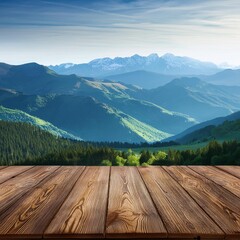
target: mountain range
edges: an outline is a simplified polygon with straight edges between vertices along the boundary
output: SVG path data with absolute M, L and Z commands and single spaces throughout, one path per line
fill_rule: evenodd
M 159 73 L 167 75 L 198 75 L 202 74 L 207 75 L 213 74 L 219 72 L 220 70 L 218 66 L 212 63 L 208 62 L 204 62 L 194 59 L 187 57 L 182 57 L 173 55 L 169 53 L 160 57 L 155 53 L 148 56 L 143 56 L 135 55 L 128 57 L 104 58 L 96 59 L 88 63 L 80 64 L 67 63 L 53 66 L 52 64 L 49 68 L 60 74 L 75 74 L 80 76 L 84 76 L 102 78 L 111 75 L 121 74 L 129 72 L 141 70 Z
M 88 76 L 83 78 L 72 73 L 71 64 L 67 67 L 69 75 L 63 75 L 55 72 L 54 66 L 50 68 L 34 63 L 30 63 L 16 66 L 0 63 L 0 103 L 2 111 L 21 111 L 22 115 L 34 117 L 40 120 L 34 122 L 35 126 L 44 120 L 56 128 L 67 133 L 66 137 L 83 139 L 89 141 L 151 142 L 163 140 L 179 133 L 199 123 L 221 116 L 225 116 L 240 110 L 240 87 L 216 85 L 216 80 L 210 80 L 211 76 L 203 76 L 204 73 L 214 73 L 221 71 L 216 65 L 182 57 L 176 57 L 170 54 L 159 57 L 155 54 L 147 57 L 134 56 L 129 58 L 120 58 L 100 60 L 98 59 L 91 62 L 91 66 L 96 65 L 94 74 L 87 72 L 78 75 Z M 166 69 L 152 73 L 154 64 L 159 67 L 164 61 Z M 198 77 L 184 76 L 188 72 L 191 76 L 197 68 Z M 116 67 L 116 71 L 112 71 L 114 62 L 126 67 Z M 109 75 L 118 71 L 119 75 Z M 151 75 L 149 82 L 144 81 Z M 161 82 L 160 86 L 157 84 L 159 78 Z M 106 76 L 106 77 L 97 78 L 97 76 Z M 14 122 L 15 116 L 11 115 Z M 130 70 L 135 72 L 123 72 Z M 139 87 L 142 83 L 145 87 Z M 169 72 L 164 71 L 169 68 Z
M 224 70 L 219 72 L 215 74 L 208 76 L 202 76 L 200 77 L 201 79 L 210 83 L 218 85 L 235 86 L 240 86 L 240 69 L 226 69 Z

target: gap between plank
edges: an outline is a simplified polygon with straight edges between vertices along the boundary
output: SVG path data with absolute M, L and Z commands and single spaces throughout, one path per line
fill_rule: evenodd
M 224 234 L 224 238 L 222 239 L 226 239 L 226 235 L 227 236 L 225 232 L 215 221 L 204 209 L 204 208 L 199 205 L 198 203 L 185 188 L 181 186 L 181 184 L 172 177 L 171 174 L 167 173 L 169 172 L 167 171 L 162 167 L 159 168 L 163 169 L 178 185 L 190 196 L 190 197 L 203 211 L 213 222 L 214 223 L 219 227 Z
M 170 237 L 169 236 L 169 233 L 167 228 L 166 227 L 165 222 L 164 222 L 162 217 L 159 211 L 158 210 L 158 209 L 152 197 L 152 195 L 151 195 L 149 190 L 146 184 L 142 175 L 141 176 L 141 172 L 140 172 L 138 167 L 136 167 L 137 169 L 137 171 L 140 176 L 140 178 L 141 178 L 144 185 L 149 195 L 154 207 L 160 218 L 162 222 L 167 234 L 166 238 Z
M 214 166 L 215 168 L 224 172 L 239 179 L 240 179 L 240 177 L 233 174 L 226 170 L 221 168 L 218 166 Z M 236 167 L 240 167 L 240 166 L 238 166 Z
M 26 172 L 36 167 L 37 166 L 30 166 L 30 168 L 23 171 L 9 178 L 2 182 L 1 183 L 0 185 L 4 183 L 9 180 L 14 178 L 21 174 Z M 4 169 L 8 168 L 6 167 L 4 168 L 2 169 Z M 10 167 L 9 165 L 8 167 Z
M 28 195 L 28 192 L 32 190 L 32 188 L 37 186 L 44 180 L 49 177 L 56 171 L 60 168 L 60 165 L 57 169 L 56 167 L 56 170 L 55 170 L 49 175 L 44 178 L 39 182 L 35 185 L 30 188 L 25 193 L 20 196 L 12 203 L 5 209 L 4 210 L 2 213 L 2 214 L 6 211 L 21 198 L 24 197 L 27 193 Z M 21 174 L 31 169 L 38 167 L 39 166 L 33 166 L 33 167 L 21 173 Z
M 110 188 L 111 180 L 111 176 L 112 166 L 110 166 L 109 173 L 108 184 L 107 199 L 107 203 L 106 210 L 105 219 L 104 223 L 105 221 L 104 230 L 104 235 L 103 233 L 104 238 L 106 238 L 106 234 L 107 222 L 108 210 L 109 202 Z

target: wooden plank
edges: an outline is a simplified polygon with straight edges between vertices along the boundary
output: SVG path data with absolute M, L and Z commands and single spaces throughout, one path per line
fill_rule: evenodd
M 185 188 L 192 197 L 208 214 L 221 228 L 225 232 L 227 236 L 233 237 L 240 238 L 240 199 L 236 196 L 230 192 L 226 190 L 220 186 L 198 174 L 192 170 L 187 167 L 181 166 L 177 167 L 174 166 L 170 167 L 163 167 L 181 186 Z
M 32 168 L 25 172 L 5 182 L 0 185 L 0 214 L 12 204 L 16 201 L 27 192 L 34 186 L 40 182 L 46 177 L 53 173 L 59 167 L 53 166 L 39 166 Z
M 200 174 L 218 184 L 224 188 L 228 190 L 240 198 L 240 179 L 230 174 L 216 168 L 212 166 L 191 166 L 190 168 Z
M 200 236 L 201 238 L 208 237 L 217 237 L 218 239 L 223 238 L 225 234 L 223 232 L 208 216 L 190 196 L 186 192 L 166 171 L 159 167 L 142 167 L 138 168 L 144 180 L 158 211 L 161 216 L 166 227 L 168 233 L 168 237 L 187 237 L 192 238 Z
M 11 178 L 13 178 L 20 174 L 21 173 L 22 173 L 34 167 L 32 166 L 9 166 L 9 167 L 0 169 L 0 184 L 6 181 Z
M 84 172 L 78 180 L 75 185 L 68 197 L 48 227 L 44 234 L 44 238 L 49 238 L 53 237 L 60 238 L 70 238 L 72 237 L 77 238 L 102 237 L 104 236 L 105 220 L 107 208 L 109 179 L 110 167 L 87 167 Z
M 0 170 L 8 167 L 9 166 L 0 166 Z
M 111 167 L 111 172 L 110 183 L 109 200 L 106 227 L 106 236 L 109 237 L 127 238 L 132 237 L 143 237 L 147 238 L 158 237 L 166 237 L 167 233 L 162 221 L 155 207 L 136 167 Z
M 61 205 L 71 190 L 82 171 L 83 171 L 84 167 L 77 167 L 62 167 L 57 170 L 47 178 L 46 178 L 37 186 L 30 191 L 23 197 L 16 202 L 0 216 L 0 236 L 4 237 L 6 234 L 10 237 L 23 238 L 42 238 L 43 233 L 46 228 L 51 220 L 59 209 Z
M 233 175 L 234 176 L 240 178 L 240 166 L 215 166 L 218 168 Z

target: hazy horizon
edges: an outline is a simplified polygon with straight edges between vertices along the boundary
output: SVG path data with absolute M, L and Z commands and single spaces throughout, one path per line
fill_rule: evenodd
M 228 67 L 237 68 L 240 66 L 234 65 L 229 65 L 228 63 L 224 63 L 218 64 L 214 62 L 190 57 L 191 56 L 186 56 L 182 55 L 182 56 L 167 52 L 162 54 L 161 55 L 155 52 L 154 52 L 147 55 L 141 55 L 137 53 L 127 56 L 113 56 L 111 57 L 107 56 L 99 57 L 92 59 L 88 60 L 90 61 L 76 62 L 70 61 L 66 62 L 62 62 L 54 64 L 54 63 L 49 64 L 45 64 L 35 61 L 30 61 L 15 63 L 17 64 L 7 62 L 5 61 L 0 61 L 0 63 L 4 63 L 12 65 L 22 65 L 30 63 L 35 63 L 46 66 L 57 66 L 63 64 L 87 64 L 94 60 L 108 58 L 112 59 L 119 58 L 130 58 L 136 55 L 140 56 L 141 57 L 148 57 L 151 55 L 157 54 L 159 58 L 169 54 L 173 55 L 176 57 L 186 57 L 195 60 L 199 60 L 199 61 L 212 63 L 221 68 L 226 68 Z
M 135 54 L 146 56 L 152 53 L 156 53 L 161 56 L 168 52 L 178 56 L 185 56 L 218 64 L 227 63 L 231 66 L 240 66 L 240 61 L 238 55 L 240 51 L 240 6 L 238 0 L 210 0 L 183 1 L 177 0 L 121 0 L 115 1 L 109 0 L 105 1 L 95 0 L 90 1 L 62 0 L 55 1 L 51 0 L 40 0 L 36 1 L 24 0 L 1 0 L 0 5 L 0 28 L 1 32 L 0 45 L 0 61 L 12 64 L 20 64 L 30 62 L 35 62 L 45 65 L 54 65 L 64 63 L 85 63 L 97 58 L 110 57 L 110 58 L 131 56 Z

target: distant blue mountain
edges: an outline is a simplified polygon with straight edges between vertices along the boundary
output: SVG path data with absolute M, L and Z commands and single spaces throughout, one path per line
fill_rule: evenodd
M 215 85 L 207 83 L 197 78 L 193 78 L 183 77 L 185 78 L 174 79 L 169 83 L 161 87 L 154 89 L 138 91 L 133 93 L 135 98 L 143 99 L 161 106 L 171 111 L 178 112 L 185 114 L 192 117 L 200 122 L 215 118 L 215 117 L 227 115 L 239 110 L 240 104 L 240 87 L 226 86 Z
M 117 57 L 113 59 L 109 58 L 104 58 L 96 59 L 88 63 L 80 64 L 75 64 L 69 63 L 52 66 L 48 67 L 60 74 L 76 74 L 80 76 L 105 77 L 111 75 L 121 74 L 134 71 L 142 70 L 159 73 L 167 75 L 199 75 L 201 74 L 208 75 L 216 73 L 221 70 L 215 64 L 207 62 L 203 62 L 198 60 L 186 57 L 182 57 L 176 56 L 172 54 L 166 54 L 160 57 L 156 54 L 152 54 L 148 56 L 140 56 L 136 54 L 130 57 Z
M 240 86 L 240 69 L 227 69 L 210 76 L 205 76 L 199 77 L 202 79 L 210 83 L 218 85 L 235 86 Z
M 151 72 L 143 70 L 136 70 L 138 71 L 129 72 L 121 74 L 113 75 L 104 78 L 109 79 L 116 82 L 120 82 L 126 84 L 130 84 L 138 86 L 142 88 L 149 89 L 156 88 L 160 86 L 162 86 L 174 79 L 178 77 L 177 76 L 171 75 L 166 75 L 154 72 Z

